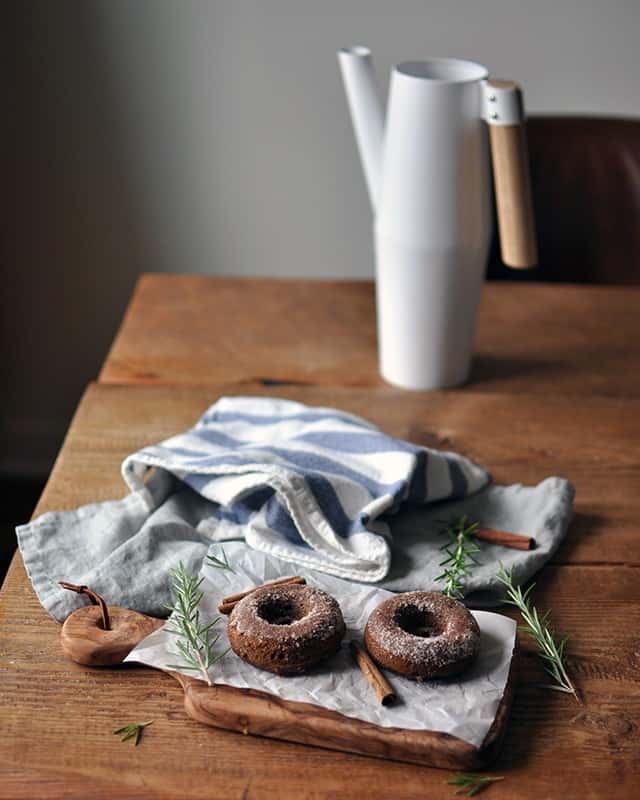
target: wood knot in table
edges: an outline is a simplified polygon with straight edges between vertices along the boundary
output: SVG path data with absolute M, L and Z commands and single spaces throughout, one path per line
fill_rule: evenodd
M 460 452 L 460 447 L 455 445 L 453 433 L 445 431 L 438 432 L 426 429 L 421 426 L 412 425 L 409 429 L 406 438 L 409 441 L 422 446 L 435 449 L 455 449 Z

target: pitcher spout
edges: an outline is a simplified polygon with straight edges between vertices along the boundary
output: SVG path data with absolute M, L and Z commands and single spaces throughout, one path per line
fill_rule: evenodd
M 375 215 L 378 203 L 382 166 L 384 119 L 382 106 L 376 84 L 371 57 L 371 52 L 368 48 L 360 46 L 344 47 L 338 51 L 338 58 L 359 153 L 364 173 L 372 208 Z

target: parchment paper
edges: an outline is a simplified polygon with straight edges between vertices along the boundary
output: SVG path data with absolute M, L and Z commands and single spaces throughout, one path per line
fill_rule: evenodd
M 325 590 L 339 601 L 348 630 L 340 652 L 304 676 L 280 677 L 247 664 L 231 651 L 212 667 L 210 678 L 217 684 L 262 690 L 288 700 L 314 704 L 385 727 L 432 730 L 449 733 L 477 746 L 481 744 L 491 726 L 504 691 L 515 641 L 516 624 L 510 619 L 498 614 L 481 611 L 473 612 L 481 629 L 481 652 L 475 664 L 458 679 L 417 683 L 391 673 L 386 673 L 398 696 L 398 703 L 386 708 L 377 701 L 364 676 L 354 662 L 347 643 L 354 638 L 361 640 L 368 616 L 375 607 L 392 593 L 369 585 L 355 584 L 319 572 L 309 572 L 261 553 L 231 544 L 224 548 L 236 573 L 224 572 L 205 564 L 202 569 L 204 597 L 200 607 L 202 619 L 205 623 L 218 616 L 217 606 L 222 597 L 285 575 L 304 574 L 309 584 Z M 125 659 L 162 669 L 181 661 L 175 647 L 175 637 L 162 628 L 144 639 Z M 227 649 L 226 618 L 222 618 L 214 630 L 221 633 L 218 650 Z M 219 555 L 219 548 L 213 547 L 211 553 Z M 185 670 L 184 674 L 195 677 L 195 673 Z

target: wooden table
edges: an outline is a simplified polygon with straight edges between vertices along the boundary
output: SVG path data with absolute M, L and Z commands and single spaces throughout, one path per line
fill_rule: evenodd
M 369 282 L 335 282 L 148 275 L 141 278 L 99 379 L 109 383 L 182 384 L 264 382 L 360 386 L 382 385 L 377 366 L 373 285 Z M 476 355 L 470 383 L 462 391 L 517 393 L 640 396 L 640 287 L 617 287 L 492 283 L 485 286 L 478 324 Z
M 536 686 L 542 679 L 541 668 L 526 639 L 512 717 L 502 755 L 490 773 L 506 777 L 486 792 L 488 798 L 629 798 L 635 796 L 640 757 L 638 726 L 640 722 L 640 581 L 637 521 L 640 517 L 640 435 L 637 312 L 640 290 L 559 286 L 489 285 L 483 302 L 478 347 L 481 356 L 470 387 L 450 392 L 408 393 L 383 385 L 376 377 L 371 285 L 146 276 L 141 282 L 98 382 L 88 387 L 35 514 L 123 495 L 119 463 L 128 452 L 189 426 L 207 405 L 223 394 L 244 393 L 285 396 L 308 403 L 334 405 L 369 417 L 393 434 L 426 444 L 458 450 L 488 465 L 497 481 L 534 483 L 553 473 L 569 477 L 577 487 L 576 516 L 564 545 L 537 579 L 536 605 L 552 609 L 557 630 L 571 635 L 569 666 L 584 695 L 584 705 Z M 0 797 L 183 798 L 339 797 L 450 798 L 446 772 L 327 751 L 205 728 L 184 715 L 180 688 L 170 678 L 147 669 L 89 670 L 68 662 L 60 651 L 57 626 L 40 607 L 16 556 L 0 596 Z M 134 719 L 156 719 L 139 748 L 119 743 L 110 730 Z

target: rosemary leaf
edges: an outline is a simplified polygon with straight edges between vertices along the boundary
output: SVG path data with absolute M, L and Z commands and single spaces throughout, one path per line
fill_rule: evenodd
M 505 586 L 507 595 L 505 602 L 517 607 L 523 618 L 525 625 L 521 625 L 520 629 L 529 634 L 535 640 L 538 650 L 538 655 L 543 662 L 544 669 L 554 680 L 554 684 L 547 684 L 542 687 L 571 694 L 580 702 L 578 694 L 567 673 L 564 658 L 565 647 L 568 637 L 556 643 L 553 631 L 549 623 L 550 610 L 540 617 L 536 608 L 531 604 L 530 595 L 535 585 L 534 583 L 524 592 L 513 584 L 512 573 L 500 565 L 496 578 Z
M 446 556 L 438 565 L 445 568 L 442 573 L 434 579 L 439 582 L 444 582 L 443 595 L 461 600 L 463 596 L 464 585 L 462 579 L 470 574 L 473 565 L 478 563 L 474 555 L 481 551 L 475 541 L 475 535 L 479 527 L 477 522 L 470 521 L 465 515 L 459 518 L 454 518 L 445 523 L 439 534 L 448 536 L 448 541 L 440 548 Z
M 165 629 L 177 637 L 176 646 L 182 661 L 178 664 L 166 665 L 171 669 L 197 672 L 208 685 L 212 685 L 208 672 L 210 667 L 226 654 L 227 650 L 219 654 L 214 654 L 213 649 L 220 636 L 211 637 L 212 630 L 221 617 L 216 618 L 207 624 L 201 622 L 199 608 L 204 593 L 200 588 L 203 578 L 198 579 L 186 572 L 181 561 L 177 568 L 171 572 L 174 606 L 170 608 L 172 612 L 172 627 Z M 219 562 L 225 564 L 224 569 L 231 569 L 223 550 L 224 561 Z
M 134 737 L 134 747 L 139 744 L 144 728 L 152 724 L 154 720 L 149 721 L 129 724 L 114 730 L 112 733 L 115 735 L 121 735 L 121 741 L 124 742 Z
M 474 796 L 494 782 L 504 780 L 504 776 L 491 776 L 481 775 L 474 773 L 466 773 L 460 772 L 448 780 L 446 784 L 460 787 L 455 792 L 456 795 L 463 794 L 470 796 Z
M 213 555 L 208 555 L 206 559 L 210 566 L 218 569 L 225 570 L 229 571 L 235 574 L 233 569 L 229 563 L 228 559 L 224 550 L 221 546 L 222 559 L 218 558 Z

